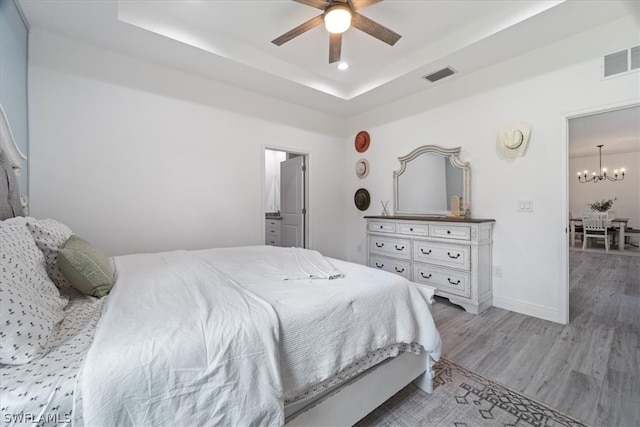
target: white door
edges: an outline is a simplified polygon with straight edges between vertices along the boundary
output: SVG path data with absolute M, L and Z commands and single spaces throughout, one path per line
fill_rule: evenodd
M 304 247 L 304 216 L 306 212 L 304 204 L 304 156 L 298 156 L 280 163 L 281 213 L 282 220 L 281 225 L 281 246 L 286 247 Z

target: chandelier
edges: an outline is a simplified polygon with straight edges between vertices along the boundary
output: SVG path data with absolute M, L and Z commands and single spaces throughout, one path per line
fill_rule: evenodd
M 578 172 L 578 178 L 580 183 L 592 182 L 596 183 L 603 180 L 616 181 L 620 181 L 624 179 L 625 174 L 625 170 L 621 168 L 621 177 L 618 176 L 618 170 L 614 170 L 614 176 L 612 177 L 607 175 L 606 167 L 604 170 L 602 167 L 602 150 L 603 144 L 597 146 L 599 149 L 599 158 L 600 164 L 599 175 L 593 172 L 591 177 L 587 178 L 588 171 L 585 169 L 584 173 Z

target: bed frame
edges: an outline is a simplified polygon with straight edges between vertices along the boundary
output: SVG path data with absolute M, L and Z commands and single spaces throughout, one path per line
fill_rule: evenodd
M 286 417 L 285 426 L 352 426 L 411 382 L 428 393 L 432 392 L 433 367 L 433 360 L 424 353 L 417 355 L 410 353 L 403 353 L 398 356 L 371 369 L 324 396 L 320 397 L 303 408 Z
M 355 424 L 411 382 L 418 387 L 428 393 L 433 392 L 434 360 L 424 352 L 419 355 L 406 352 L 373 367 L 343 384 L 332 389 L 310 401 L 292 405 L 285 408 L 285 425 L 290 427 L 301 426 L 350 426 Z M 431 306 L 436 288 L 417 285 L 418 288 Z

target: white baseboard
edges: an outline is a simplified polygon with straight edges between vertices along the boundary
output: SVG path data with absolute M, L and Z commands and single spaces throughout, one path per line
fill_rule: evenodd
M 493 295 L 493 305 L 497 307 L 546 320 L 552 321 L 558 323 L 563 323 L 561 322 L 559 310 L 548 307 L 542 306 L 519 300 L 497 296 Z

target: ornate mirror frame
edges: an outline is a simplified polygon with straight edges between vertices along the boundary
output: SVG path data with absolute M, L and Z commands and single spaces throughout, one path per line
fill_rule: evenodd
M 27 159 L 18 146 L 14 138 L 9 122 L 2 104 L 0 104 L 0 153 L 5 153 L 8 159 L 10 165 L 16 177 L 20 176 L 22 169 L 23 161 Z M 19 194 L 20 202 L 21 203 L 24 215 L 28 215 L 28 198 L 26 194 Z
M 408 163 L 415 159 L 420 155 L 429 153 L 438 155 L 449 159 L 451 165 L 462 170 L 463 175 L 462 180 L 462 195 L 463 203 L 471 204 L 470 193 L 470 166 L 468 162 L 463 162 L 460 158 L 461 147 L 451 148 L 445 148 L 434 145 L 426 145 L 417 148 L 407 155 L 398 158 L 401 165 L 400 169 L 393 172 L 394 188 L 394 214 L 400 216 L 438 216 L 451 214 L 451 210 L 439 211 L 432 210 L 418 213 L 403 211 L 398 209 L 399 203 L 399 182 L 398 178 L 404 173 Z

